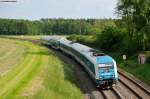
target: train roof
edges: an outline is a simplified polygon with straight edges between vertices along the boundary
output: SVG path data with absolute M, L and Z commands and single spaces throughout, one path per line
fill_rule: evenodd
M 113 60 L 112 57 L 109 56 L 105 54 L 101 51 L 97 50 L 82 44 L 72 41 L 65 39 L 67 38 L 63 38 L 60 36 L 45 36 L 41 38 L 44 40 L 50 41 L 48 40 L 58 41 L 63 44 L 70 47 L 79 52 L 89 59 L 91 61 L 94 63 L 97 63 L 110 62 Z
M 85 56 L 89 59 L 93 61 L 95 63 L 97 57 L 102 56 L 107 56 L 105 54 L 100 51 L 97 50 L 82 44 L 72 41 L 66 40 L 68 39 L 62 39 L 64 40 L 60 40 L 60 42 L 70 47 L 71 47 Z
M 44 36 L 40 39 L 48 41 L 49 40 L 59 40 L 63 38 L 59 36 L 54 36 L 56 35 L 52 36 Z

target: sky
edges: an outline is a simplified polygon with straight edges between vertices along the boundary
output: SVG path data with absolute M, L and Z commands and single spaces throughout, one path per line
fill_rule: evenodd
M 42 18 L 70 18 L 74 19 L 81 18 L 103 18 L 117 18 L 117 15 L 115 15 L 115 10 L 117 2 L 117 0 L 17 0 L 17 2 L 9 3 L 0 2 L 0 18 L 20 19 L 38 20 Z

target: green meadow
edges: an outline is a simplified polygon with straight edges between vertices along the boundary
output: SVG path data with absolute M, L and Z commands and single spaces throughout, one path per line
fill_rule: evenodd
M 63 63 L 56 55 L 55 53 L 46 48 L 39 45 L 32 44 L 31 42 L 13 40 L 0 38 L 0 90 L 0 99 L 79 99 L 83 98 L 81 92 L 74 82 L 75 82 L 73 68 L 73 66 L 68 64 Z

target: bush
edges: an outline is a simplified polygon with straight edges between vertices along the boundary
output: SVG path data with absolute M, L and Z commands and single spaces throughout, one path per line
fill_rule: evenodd
M 123 40 L 124 34 L 121 30 L 114 27 L 108 27 L 104 29 L 101 34 L 97 34 L 97 41 L 96 42 L 99 46 L 101 48 L 105 50 L 111 51 L 118 50 L 121 48 Z
M 79 35 L 72 35 L 66 38 L 72 41 L 78 42 L 82 42 L 83 43 L 85 39 L 84 38 L 83 36 Z
M 135 62 L 131 60 L 126 60 L 128 61 L 124 61 L 123 64 L 122 62 L 123 66 L 134 67 L 138 66 L 139 65 Z
M 125 37 L 123 42 L 122 46 L 123 44 L 122 48 L 122 52 L 126 54 L 131 55 L 137 53 L 138 51 L 139 46 L 138 45 L 136 41 L 134 40 L 130 40 L 126 38 Z
M 96 42 L 95 44 L 96 37 L 95 36 L 83 35 L 72 35 L 66 38 L 72 41 L 78 42 L 92 47 L 96 47 Z
M 150 56 L 148 56 L 147 59 L 147 63 L 150 63 Z
M 150 51 L 144 51 L 144 53 L 145 53 L 147 57 L 146 62 L 149 63 L 150 63 Z

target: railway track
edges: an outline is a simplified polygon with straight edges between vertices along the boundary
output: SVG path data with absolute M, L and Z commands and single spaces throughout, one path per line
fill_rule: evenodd
M 120 75 L 131 81 L 133 83 L 146 93 L 149 95 L 150 95 L 150 87 L 146 85 L 144 85 L 144 83 L 137 79 L 131 75 L 132 76 L 127 76 L 127 73 L 123 71 L 120 69 L 118 71 L 119 75 Z M 123 72 L 124 72 L 124 73 L 123 74 Z
M 119 78 L 120 78 L 116 86 L 113 86 L 113 88 L 108 90 L 100 90 L 100 91 L 102 94 L 104 98 L 105 99 L 150 99 L 150 95 L 149 90 L 140 84 L 136 82 L 135 81 L 135 80 L 130 78 L 130 76 L 128 76 L 121 72 L 119 72 Z
M 126 91 L 127 92 L 122 93 L 125 98 L 127 98 L 127 95 L 129 95 L 128 98 L 132 98 L 135 97 L 133 98 L 144 99 L 150 99 L 150 94 L 149 89 L 145 88 L 142 84 L 138 83 L 141 81 L 135 80 L 136 79 L 129 77 L 131 76 L 127 76 L 124 72 L 123 74 L 123 71 L 118 71 L 119 75 L 120 80 L 119 78 L 118 86 L 116 87 L 120 87 L 121 90 L 121 87 L 125 87 L 124 89 L 124 91 L 126 87 Z
M 126 75 L 121 71 L 119 69 L 118 74 L 119 72 L 119 78 L 120 78 L 117 84 L 110 89 L 106 90 L 101 90 L 95 87 L 95 85 L 89 77 L 89 75 L 87 74 L 82 66 L 67 55 L 65 54 L 50 48 L 49 46 L 45 46 L 47 47 L 54 51 L 64 62 L 69 64 L 73 64 L 75 68 L 76 79 L 77 81 L 77 85 L 81 90 L 85 97 L 84 99 L 150 99 L 150 90 L 142 86 L 141 82 L 136 80 L 131 77 Z M 36 42 L 37 44 L 37 41 L 24 39 L 27 41 L 29 41 L 34 43 Z
M 113 89 L 101 90 L 100 91 L 105 99 L 122 99 L 122 95 L 121 97 L 120 92 L 119 94 L 117 90 L 114 89 L 116 88 L 111 88 Z

